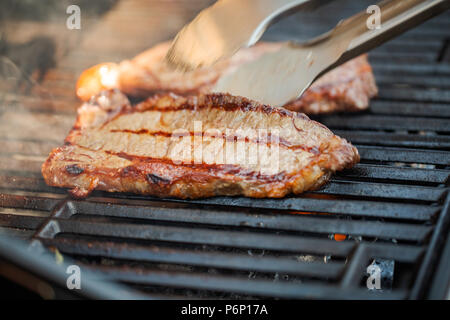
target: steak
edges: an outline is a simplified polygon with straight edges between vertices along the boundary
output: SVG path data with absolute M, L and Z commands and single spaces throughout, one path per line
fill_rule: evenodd
M 171 69 L 163 60 L 170 45 L 170 42 L 164 42 L 144 52 L 133 59 L 124 61 L 119 64 L 111 63 L 100 64 L 85 71 L 80 77 L 77 84 L 77 96 L 84 101 L 88 101 L 91 96 L 105 89 L 117 88 L 129 96 L 144 98 L 156 93 L 167 93 L 171 92 L 181 95 L 188 95 L 212 92 L 214 86 L 221 76 L 233 71 L 242 64 L 253 60 L 265 53 L 277 50 L 283 44 L 277 43 L 263 42 L 249 48 L 243 49 L 230 58 L 223 60 L 208 68 L 201 68 L 185 73 Z M 370 98 L 377 94 L 377 89 L 371 67 L 368 62 L 367 55 L 362 55 L 344 64 L 329 72 L 316 81 L 300 98 L 287 104 L 284 108 L 309 114 L 327 113 L 337 111 L 356 111 L 368 108 Z
M 223 195 L 242 195 L 250 197 L 282 197 L 291 193 L 297 194 L 317 188 L 327 181 L 333 172 L 351 167 L 360 160 L 357 149 L 321 124 L 311 120 L 304 114 L 259 104 L 244 98 L 223 94 L 202 94 L 186 97 L 170 94 L 156 95 L 136 105 L 131 105 L 126 97 L 117 90 L 109 90 L 101 93 L 79 108 L 77 121 L 62 146 L 53 150 L 41 168 L 46 183 L 52 186 L 71 188 L 71 193 L 76 197 L 85 197 L 94 189 L 115 192 L 129 192 L 163 197 L 196 198 Z

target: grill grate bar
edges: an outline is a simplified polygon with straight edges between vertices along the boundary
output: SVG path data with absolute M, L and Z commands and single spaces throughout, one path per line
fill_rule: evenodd
M 449 301 L 450 297 L 449 291 L 450 275 L 447 270 L 450 270 L 450 233 L 447 234 L 447 238 L 438 267 L 434 274 L 433 284 L 432 284 L 429 295 L 427 297 L 428 299 L 435 300 L 441 299 L 444 297 Z
M 14 214 L 0 214 L 0 227 L 6 227 L 24 229 L 35 230 L 47 220 L 45 217 L 23 216 L 18 215 Z
M 422 205 L 402 204 L 383 202 L 375 202 L 355 200 L 354 201 L 346 200 L 326 200 L 302 198 L 287 198 L 280 200 L 266 199 L 232 198 L 219 197 L 207 199 L 186 201 L 180 200 L 172 200 L 178 202 L 195 203 L 200 204 L 244 207 L 256 209 L 271 209 L 327 213 L 340 214 L 344 214 L 350 216 L 373 217 L 426 221 L 431 219 L 441 208 Z
M 234 254 L 211 252 L 205 252 L 190 250 L 184 250 L 152 246 L 144 246 L 132 245 L 125 243 L 120 243 L 97 241 L 89 241 L 65 239 L 57 238 L 59 239 L 42 239 L 42 242 L 47 246 L 57 247 L 61 253 L 89 256 L 94 256 L 143 262 L 156 262 L 219 268 L 223 269 L 246 270 L 258 272 L 275 273 L 277 272 L 318 278 L 337 279 L 342 271 L 344 264 L 336 262 L 321 263 L 315 262 L 302 262 L 297 260 L 280 257 L 275 257 L 252 256 L 232 253 Z
M 413 102 L 408 102 L 379 100 L 375 100 L 370 104 L 370 108 L 369 112 L 372 114 L 401 115 L 412 116 L 447 118 L 450 117 L 450 108 L 445 104 L 437 104 Z M 401 77 L 408 81 L 412 78 L 410 77 Z M 431 79 L 438 80 L 440 79 L 436 77 Z M 423 81 L 423 77 L 419 78 L 424 82 Z M 378 83 L 378 77 L 377 80 Z
M 378 96 L 381 99 L 397 100 L 422 101 L 437 103 L 450 103 L 450 90 L 440 90 L 436 89 L 432 90 L 428 89 L 416 88 L 413 91 L 409 88 L 399 87 L 395 88 L 390 85 L 388 86 L 380 86 Z
M 374 132 L 351 130 L 334 130 L 334 133 L 347 139 L 357 144 L 393 146 L 398 147 L 414 147 L 421 148 L 444 149 L 450 149 L 450 137 L 446 136 L 430 135 L 423 135 L 401 134 L 396 133 Z
M 59 199 L 50 198 L 46 197 L 38 196 L 18 195 L 12 194 L 6 194 L 2 193 L 0 196 L 0 207 L 4 207 L 17 208 L 38 210 L 45 211 L 50 211 L 56 206 L 59 201 Z
M 415 299 L 423 298 L 424 293 L 424 289 L 428 287 L 431 276 L 435 270 L 436 261 L 439 257 L 439 253 L 444 245 L 445 239 L 442 235 L 448 234 L 450 223 L 450 193 L 446 199 L 442 212 L 437 222 L 432 236 L 430 240 L 429 248 L 425 254 L 424 259 L 418 272 L 417 279 L 412 290 L 410 298 Z
M 376 83 L 384 88 L 391 85 L 406 87 L 413 89 L 417 88 L 444 89 L 448 90 L 450 86 L 445 76 L 439 76 L 427 77 L 424 81 L 424 76 L 411 74 L 406 77 L 403 75 L 399 75 L 391 74 L 393 75 L 375 72 Z M 439 109 L 439 104 L 430 104 L 430 111 L 437 116 L 448 114 L 448 108 L 442 107 L 443 114 L 440 114 L 434 111 Z M 392 108 L 383 110 L 390 114 L 396 114 L 398 103 L 390 101 L 392 104 Z M 376 106 L 381 102 L 387 102 L 382 100 L 375 100 L 373 104 L 371 102 L 371 111 L 376 113 L 378 108 Z M 426 112 L 420 113 L 412 113 L 416 115 L 430 116 Z M 410 116 L 412 114 L 406 113 Z
M 450 75 L 450 64 L 423 63 L 418 63 L 410 64 L 409 62 L 403 63 L 389 63 L 377 61 L 371 62 L 371 64 L 376 73 L 377 72 L 382 73 L 386 75 L 396 75 L 415 74 L 424 76 L 424 80 L 426 83 L 425 77 L 430 76 L 446 76 Z M 417 100 L 420 101 L 421 99 Z
M 55 146 L 53 143 L 45 142 L 35 142 L 19 140 L 0 140 L 0 144 L 2 145 L 2 149 L 0 151 L 3 154 L 16 154 L 38 156 L 42 156 L 46 157 L 49 153 Z
M 160 285 L 174 287 L 179 287 L 181 283 L 185 287 L 207 290 L 218 290 L 228 292 L 248 294 L 259 296 L 266 296 L 284 298 L 315 298 L 328 299 L 339 297 L 343 299 L 400 299 L 404 298 L 406 293 L 402 290 L 398 290 L 394 292 L 386 292 L 382 294 L 368 292 L 367 289 L 350 289 L 343 292 L 341 287 L 321 284 L 295 283 L 280 281 L 260 280 L 241 277 L 217 276 L 205 276 L 200 274 L 177 272 L 167 272 L 155 270 L 147 271 L 140 269 L 127 268 L 125 269 L 101 266 L 94 266 L 93 271 L 98 271 L 100 276 L 109 275 L 113 280 L 144 285 Z
M 8 176 L 2 175 L 0 171 L 0 189 L 11 190 L 23 190 L 40 192 L 44 192 L 56 194 L 62 194 L 67 195 L 67 191 L 63 189 L 59 188 L 51 187 L 47 186 L 42 178 L 32 177 L 26 177 L 8 174 Z
M 33 175 L 39 177 L 39 173 L 43 160 L 33 159 L 30 160 L 26 159 L 13 159 L 13 161 L 8 157 L 2 157 L 0 154 L 0 171 L 13 172 L 20 172 L 26 168 L 26 170 L 29 175 Z
M 389 59 L 390 63 L 400 62 L 421 63 L 432 62 L 436 61 L 438 56 L 437 52 L 430 53 L 410 52 L 412 53 L 404 52 L 392 52 L 377 50 L 379 51 L 372 51 L 370 55 L 370 61 L 385 61 Z
M 406 116 L 398 117 L 390 117 L 375 115 L 331 115 L 325 118 L 322 117 L 321 120 L 325 125 L 331 128 L 347 129 L 345 128 L 359 129 L 395 130 L 412 130 L 421 131 L 425 130 L 443 132 L 450 132 L 450 120 L 435 118 L 437 119 L 426 118 L 404 117 Z
M 354 181 L 350 181 L 336 180 L 334 177 L 333 180 L 317 191 L 304 194 L 306 198 L 311 194 L 324 194 L 344 196 L 360 197 L 364 199 L 371 198 L 379 198 L 397 200 L 437 201 L 442 197 L 446 190 L 443 188 L 436 188 L 420 186 L 414 186 L 378 183 L 374 183 Z M 131 197 L 141 199 L 146 199 L 145 196 L 132 195 L 108 194 L 109 197 L 113 196 L 117 198 Z M 44 190 L 32 186 L 24 186 L 20 189 L 43 192 Z M 58 190 L 61 197 L 64 197 L 66 194 L 65 190 Z M 102 192 L 94 192 L 93 196 L 101 195 L 106 196 L 106 194 Z M 6 193 L 2 193 L 5 197 L 9 197 L 10 195 Z M 7 192 L 12 192 L 12 190 L 4 190 Z
M 252 249 L 259 249 L 288 252 L 294 252 L 324 254 L 332 254 L 335 256 L 346 256 L 355 244 L 348 242 L 339 243 L 332 240 L 324 239 L 319 239 L 296 236 L 279 235 L 232 231 L 211 230 L 207 229 L 196 228 L 194 233 L 192 228 L 152 225 L 119 224 L 58 219 L 47 225 L 51 228 L 45 230 L 38 235 L 47 237 L 54 236 L 53 231 L 59 230 L 59 233 L 71 233 L 79 235 L 96 236 L 103 236 L 113 238 L 121 238 L 170 242 L 181 243 L 217 245 L 217 246 Z
M 384 238 L 395 238 L 401 240 L 423 241 L 430 231 L 432 227 L 421 225 L 410 225 L 395 223 L 384 224 L 386 223 L 367 221 L 344 221 L 333 218 L 308 216 L 269 214 L 256 214 L 239 212 L 216 211 L 197 209 L 184 209 L 149 207 L 147 206 L 133 207 L 116 204 L 112 207 L 105 206 L 103 203 L 87 202 L 73 203 L 75 212 L 88 215 L 129 218 L 149 220 L 191 223 L 254 228 L 295 231 L 327 234 L 338 233 Z
M 347 196 L 359 196 L 363 198 L 375 198 L 411 200 L 426 201 L 437 201 L 441 199 L 447 191 L 443 188 L 410 186 L 381 183 L 345 181 L 336 180 L 327 184 L 319 191 L 312 192 L 319 194 L 327 194 Z
M 447 182 L 450 172 L 447 170 L 436 170 L 412 168 L 396 167 L 381 165 L 373 165 L 357 164 L 352 169 L 346 170 L 343 172 L 338 172 L 334 177 L 355 178 L 359 178 L 370 179 L 372 182 L 374 179 L 393 180 L 391 181 L 397 180 L 406 181 L 411 184 L 418 183 L 429 183 L 442 184 Z
M 362 159 L 368 160 L 396 161 L 417 163 L 438 164 L 446 165 L 450 166 L 450 152 L 442 151 L 420 150 L 399 148 L 395 148 L 366 146 L 356 145 L 360 154 Z
M 35 231 L 29 230 L 20 229 L 4 227 L 0 227 L 0 233 L 3 235 L 13 238 L 24 240 L 28 240 L 33 236 L 34 232 Z
M 441 41 L 437 41 L 432 39 L 424 43 L 417 43 L 416 41 L 412 41 L 408 39 L 400 40 L 398 41 L 394 41 L 385 43 L 384 45 L 376 48 L 372 50 L 369 54 L 370 57 L 373 52 L 379 52 L 388 53 L 392 52 L 403 53 L 425 53 L 427 54 L 438 53 L 442 46 Z

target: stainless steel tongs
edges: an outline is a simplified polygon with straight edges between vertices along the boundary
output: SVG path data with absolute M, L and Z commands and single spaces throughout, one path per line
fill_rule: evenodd
M 410 29 L 449 8 L 450 0 L 386 0 L 377 4 L 370 14 L 364 11 L 338 23 L 334 29 L 308 42 L 300 44 L 290 42 L 282 46 L 280 50 L 266 54 L 254 61 L 243 65 L 235 71 L 222 77 L 215 86 L 214 91 L 244 96 L 271 105 L 280 106 L 300 96 L 319 76 L 342 63 L 363 53 Z M 330 1 L 328 0 L 219 0 L 212 6 L 204 10 L 189 24 L 182 29 L 175 39 L 166 57 L 169 63 L 187 70 L 212 64 L 222 58 L 232 55 L 240 48 L 254 44 L 273 20 L 288 11 L 314 8 Z M 378 16 L 380 24 L 368 23 L 368 19 L 375 18 L 374 14 Z

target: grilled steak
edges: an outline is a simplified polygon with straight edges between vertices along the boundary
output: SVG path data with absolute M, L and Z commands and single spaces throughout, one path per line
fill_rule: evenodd
M 72 194 L 78 197 L 85 197 L 94 189 L 116 192 L 131 192 L 150 195 L 184 198 L 195 198 L 222 195 L 242 195 L 250 197 L 282 197 L 290 193 L 298 194 L 318 187 L 327 181 L 334 171 L 353 166 L 359 159 L 358 150 L 345 140 L 335 135 L 323 125 L 311 120 L 304 114 L 258 104 L 245 98 L 222 94 L 211 94 L 182 97 L 172 94 L 156 95 L 134 106 L 130 105 L 126 97 L 117 91 L 110 90 L 104 92 L 79 108 L 79 115 L 75 125 L 62 146 L 53 150 L 42 167 L 42 173 L 47 184 L 54 186 L 72 188 Z
M 86 102 L 93 95 L 104 89 L 117 88 L 129 96 L 138 97 L 147 97 L 155 93 L 171 92 L 183 95 L 210 93 L 218 80 L 222 75 L 231 72 L 240 65 L 255 59 L 268 52 L 276 50 L 280 47 L 280 43 L 260 43 L 250 48 L 241 50 L 231 58 L 221 61 L 209 68 L 201 68 L 184 74 L 171 69 L 164 63 L 164 57 L 171 43 L 165 42 L 154 47 L 139 55 L 130 61 L 124 61 L 119 64 L 109 63 L 101 64 L 87 70 L 81 75 L 77 85 L 77 95 Z M 369 103 L 369 99 L 378 93 L 371 67 L 368 62 L 367 55 L 363 55 L 348 62 L 326 74 L 317 81 L 306 91 L 302 97 L 286 105 L 285 108 L 310 114 L 327 113 L 335 111 L 354 111 L 366 109 Z

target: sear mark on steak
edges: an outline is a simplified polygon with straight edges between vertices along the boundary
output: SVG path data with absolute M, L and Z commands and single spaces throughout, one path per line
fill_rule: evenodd
M 65 171 L 72 175 L 78 175 L 84 172 L 84 169 L 75 164 L 71 165 L 67 165 L 65 169 L 67 170 Z
M 150 173 L 148 173 L 147 176 L 147 180 L 152 183 L 157 184 L 166 185 L 170 184 L 170 179 L 166 179 L 158 175 Z

